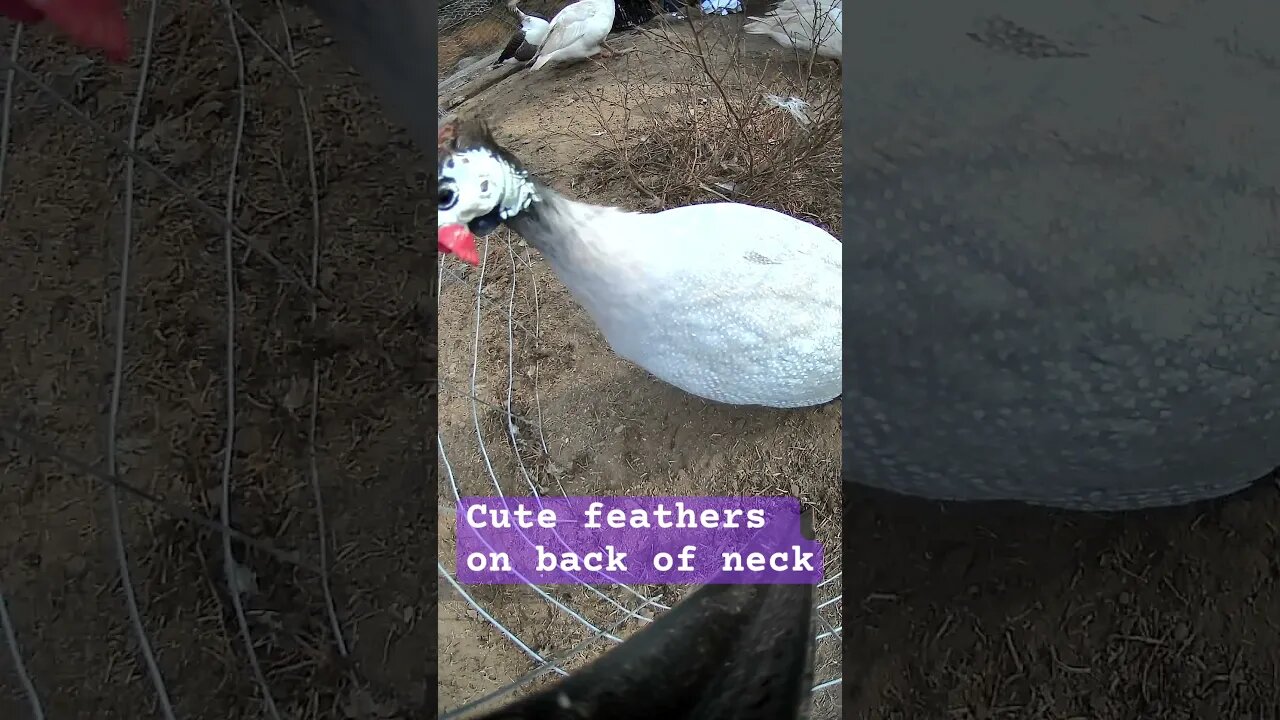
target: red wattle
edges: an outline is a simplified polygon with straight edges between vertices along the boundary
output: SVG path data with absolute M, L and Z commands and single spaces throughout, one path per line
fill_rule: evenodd
M 438 228 L 438 248 L 441 252 L 452 253 L 463 261 L 473 265 L 479 265 L 479 257 L 475 242 L 475 237 L 464 224 L 453 224 Z

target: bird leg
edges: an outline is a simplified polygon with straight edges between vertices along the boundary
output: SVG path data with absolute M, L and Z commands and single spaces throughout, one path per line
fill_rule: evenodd
M 619 51 L 615 51 L 608 47 L 608 45 L 602 41 L 600 45 L 601 50 L 597 53 L 596 57 L 607 59 L 622 56 L 635 51 L 636 47 L 627 48 Z

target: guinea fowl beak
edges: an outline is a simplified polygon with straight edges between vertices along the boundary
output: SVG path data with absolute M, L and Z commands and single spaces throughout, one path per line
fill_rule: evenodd
M 452 224 L 438 228 L 438 250 L 442 253 L 452 253 L 463 261 L 473 265 L 479 265 L 479 258 L 474 235 L 464 224 Z

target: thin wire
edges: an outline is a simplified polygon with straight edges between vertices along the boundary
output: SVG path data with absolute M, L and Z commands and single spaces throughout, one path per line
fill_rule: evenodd
M 113 372 L 108 414 L 106 458 L 106 471 L 114 475 L 117 469 L 117 434 L 122 395 L 130 270 L 130 259 L 132 254 L 133 220 L 135 193 L 135 164 L 132 158 L 125 158 L 125 192 L 120 274 L 116 314 Z M 146 631 L 131 575 L 120 509 L 120 497 L 116 486 L 108 485 L 107 492 L 114 549 L 123 592 L 131 623 L 159 702 L 162 715 L 169 720 L 176 718 L 165 682 Z M 136 146 L 140 116 L 149 75 L 158 0 L 152 0 L 149 5 L 144 47 L 129 127 L 128 144 L 131 148 Z
M 513 570 L 512 574 L 530 588 L 533 592 L 595 632 L 601 631 L 580 615 L 547 593 L 539 586 L 529 581 L 529 579 L 517 570 Z M 461 497 L 444 445 L 442 437 L 437 433 L 437 443 L 440 460 L 445 466 L 448 481 L 453 490 L 455 497 Z M 496 550 L 484 535 L 477 532 L 477 537 L 491 552 Z M 615 642 L 621 642 L 620 638 L 610 635 L 606 636 Z
M 216 533 L 238 540 L 247 546 L 255 548 L 286 564 L 298 567 L 318 574 L 320 569 L 298 557 L 297 552 L 285 552 L 267 541 L 247 534 L 231 526 L 197 514 L 186 508 L 169 502 L 149 492 L 122 480 L 117 476 L 105 472 L 71 456 L 50 444 L 22 430 L 16 418 L 7 418 L 8 426 L 0 426 L 0 435 L 4 435 L 30 446 L 36 455 L 56 459 L 77 473 L 114 486 L 124 492 L 147 502 L 178 518 L 186 520 Z
M 538 292 L 537 278 L 532 264 L 526 256 L 522 258 L 530 277 L 530 284 L 533 295 L 534 311 L 534 338 L 535 360 L 533 374 L 533 381 L 535 408 L 540 446 L 545 456 L 550 456 L 550 452 L 545 438 L 542 407 L 540 399 L 539 385 L 541 353 L 540 316 L 540 304 Z M 560 491 L 564 494 L 563 486 Z
M 498 405 L 482 399 L 450 380 L 438 377 L 436 381 L 441 388 L 489 408 L 494 411 L 526 424 L 530 428 L 537 427 L 534 423 L 523 416 L 509 411 Z
M 23 25 L 16 22 L 10 49 L 10 67 L 6 75 L 5 92 L 3 106 L 0 110 L 0 162 L 0 191 L 4 187 L 4 171 L 7 160 L 8 143 L 11 127 L 12 108 L 16 85 L 16 77 L 14 67 L 16 67 L 22 36 Z
M 472 290 L 472 283 L 464 279 L 451 267 L 447 268 L 443 262 L 439 266 L 439 279 L 442 284 L 446 280 L 456 285 Z M 482 298 L 482 304 L 487 311 L 496 311 L 496 308 L 488 298 Z M 529 332 L 527 328 L 516 320 L 516 326 L 526 333 Z
M 480 613 L 497 629 L 512 640 L 523 651 L 539 663 L 546 662 L 537 652 L 532 650 L 501 623 L 492 618 L 487 612 L 480 608 Z M 442 438 L 438 435 L 437 440 L 440 459 L 444 466 L 449 483 L 455 488 L 455 497 L 457 494 L 456 483 L 451 464 L 445 451 Z M 492 550 L 493 548 L 483 536 L 479 536 L 481 541 Z M 535 591 L 546 597 L 537 586 L 530 584 Z M 560 675 L 567 675 L 567 672 L 556 668 Z M 516 571 L 517 578 L 529 582 Z M 458 588 L 465 597 L 469 597 L 459 586 Z
M 15 628 L 8 610 L 3 588 L 0 586 L 0 621 L 15 671 L 22 685 L 31 709 L 33 720 L 44 720 L 45 715 L 40 697 L 28 672 L 18 644 Z M 10 70 L 6 75 L 4 104 L 0 111 L 0 198 L 3 198 L 3 184 L 11 122 L 13 98 L 16 84 L 14 72 Z M 21 43 L 23 25 L 15 24 L 10 51 L 11 57 L 16 63 Z
M 482 291 L 488 260 L 489 241 L 486 237 L 481 258 L 479 277 L 477 283 L 477 302 L 475 308 L 475 330 L 473 335 L 472 360 L 470 390 L 475 395 L 477 388 L 479 342 L 482 316 L 479 301 Z M 498 495 L 508 510 L 507 501 L 493 467 L 483 436 L 479 420 L 478 407 L 473 403 L 471 407 L 472 418 L 479 448 L 485 467 Z M 555 604 L 594 632 L 603 632 L 584 617 L 561 603 L 553 600 Z M 528 544 L 533 545 L 523 530 L 517 527 L 516 531 Z M 576 576 L 571 574 L 576 582 L 585 585 L 587 584 Z M 621 642 L 620 638 L 610 635 L 608 636 L 616 642 Z
M 308 283 L 295 271 L 284 264 L 255 240 L 251 239 L 215 209 L 203 201 L 188 189 L 147 159 L 143 153 L 130 149 L 126 143 L 116 138 L 97 122 L 65 98 L 47 83 L 15 61 L 0 54 L 0 65 L 36 86 L 43 93 L 66 110 L 76 119 L 117 150 L 132 158 L 141 166 L 154 174 L 169 187 L 180 194 L 193 207 L 209 216 L 238 242 L 264 259 L 276 270 L 314 297 L 329 298 Z
M 235 420 L 236 408 L 235 353 L 236 295 L 235 270 L 231 224 L 234 213 L 238 163 L 243 141 L 247 100 L 244 56 L 231 6 L 228 0 L 222 0 L 228 14 L 227 21 L 237 61 L 238 91 L 236 130 L 228 175 L 227 196 L 225 208 L 226 230 L 224 237 L 224 261 L 227 297 L 226 332 L 226 387 L 227 399 L 226 408 L 227 426 L 221 482 L 221 517 L 223 524 L 230 524 L 230 485 L 236 430 Z M 262 694 L 269 715 L 275 720 L 281 720 L 268 683 L 259 663 L 241 598 L 230 538 L 223 535 L 223 549 L 225 578 L 241 635 L 251 667 Z
M 818 692 L 836 686 L 842 685 L 842 678 L 836 678 L 820 683 L 812 688 L 812 692 Z
M 235 19 L 247 33 L 259 43 L 286 73 L 294 87 L 300 92 L 306 87 L 299 77 L 296 72 L 296 62 L 288 26 L 288 21 L 282 6 L 277 0 L 277 5 L 285 35 L 289 58 L 288 61 L 268 42 L 238 10 L 230 7 L 230 11 Z
M 559 654 L 552 660 L 523 674 L 505 685 L 442 715 L 440 720 L 448 720 L 461 717 L 478 708 L 501 699 L 513 693 L 539 677 L 558 670 L 560 665 L 564 664 L 586 651 L 587 648 L 603 639 L 603 635 L 594 634 Z M 649 620 L 638 613 L 647 606 L 644 604 L 630 611 L 608 628 L 609 632 L 615 632 L 630 620 Z M 483 616 L 488 615 L 470 595 L 462 593 L 469 604 Z M 445 573 L 447 580 L 456 588 L 460 587 L 441 565 L 440 572 Z
M 507 247 L 511 268 L 510 283 L 511 287 L 507 311 L 507 339 L 508 349 L 506 403 L 507 427 L 508 435 L 516 463 L 540 510 L 544 508 L 540 494 L 520 453 L 515 426 L 511 420 L 514 391 L 514 306 L 518 275 L 513 245 L 508 241 Z M 648 603 L 653 601 L 605 572 L 594 573 L 611 584 L 623 589 L 642 601 Z M 626 607 L 594 586 L 579 580 L 583 587 L 624 613 L 628 611 Z M 552 527 L 551 532 L 565 549 L 573 552 L 577 550 L 569 545 L 556 529 Z M 478 365 L 478 354 L 473 356 L 473 364 Z M 661 606 L 665 610 L 671 608 Z
M 438 562 L 438 574 L 445 579 L 460 596 L 487 621 L 521 649 L 525 653 L 539 663 L 547 663 L 540 655 L 526 644 L 522 640 L 484 609 L 482 605 L 473 599 L 461 584 L 456 581 L 443 565 Z M 554 669 L 563 676 L 568 673 L 559 668 Z
M 320 580 L 330 626 L 341 657 L 347 657 L 348 651 L 330 585 L 328 550 L 329 539 L 321 489 L 316 453 L 320 370 L 318 359 L 313 359 L 311 373 L 311 393 L 308 426 L 308 456 L 310 480 L 316 514 L 319 552 Z M 277 7 L 283 28 L 289 64 L 286 68 L 295 82 L 297 96 L 301 112 L 307 152 L 312 214 L 312 233 L 313 237 L 310 280 L 313 287 L 318 287 L 321 228 L 321 217 L 314 140 L 306 94 L 295 72 L 297 60 L 289 29 L 287 16 L 281 3 L 277 0 Z M 284 60 L 272 47 L 245 22 L 251 33 L 283 64 Z M 310 309 L 312 326 L 318 325 L 318 308 L 313 299 Z
M 21 655 L 13 623 L 8 611 L 3 588 L 0 586 L 0 621 L 15 670 L 23 687 L 31 709 L 33 720 L 44 720 L 45 714 L 38 694 Z

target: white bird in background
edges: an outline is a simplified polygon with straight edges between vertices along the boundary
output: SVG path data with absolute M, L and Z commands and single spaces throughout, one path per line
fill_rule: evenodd
M 532 59 L 536 55 L 538 47 L 545 39 L 550 28 L 550 22 L 542 16 L 535 13 L 524 13 L 518 6 L 518 0 L 509 0 L 506 6 L 520 18 L 520 27 L 503 49 L 493 68 L 513 58 L 521 62 L 526 62 Z
M 579 0 L 566 6 L 552 18 L 546 38 L 537 51 L 536 59 L 530 70 L 535 71 L 546 66 L 590 58 L 598 53 L 603 57 L 610 57 L 613 53 L 604 47 L 604 41 L 612 28 L 616 11 L 614 0 Z
M 842 56 L 842 0 L 783 0 L 763 17 L 748 16 L 750 21 L 744 27 L 745 32 L 769 37 L 784 47 L 791 48 L 802 53 L 813 53 L 822 58 L 840 61 Z
M 469 263 L 479 264 L 474 238 L 506 224 L 541 253 L 561 281 L 592 318 L 615 353 L 662 380 L 696 396 L 720 403 L 792 408 L 824 404 L 840 396 L 842 381 L 842 245 L 830 232 L 772 209 L 730 202 L 691 205 L 653 213 L 630 212 L 569 199 L 531 177 L 511 152 L 499 146 L 484 126 L 452 123 L 441 129 L 438 144 L 438 244 L 442 255 L 452 252 Z
M 700 6 L 704 15 L 718 15 L 723 16 L 742 12 L 743 8 L 740 0 L 700 0 Z

